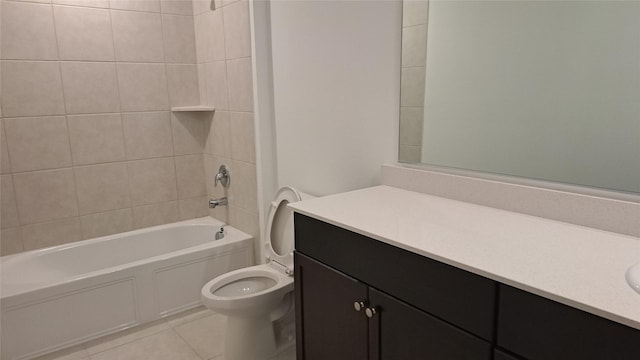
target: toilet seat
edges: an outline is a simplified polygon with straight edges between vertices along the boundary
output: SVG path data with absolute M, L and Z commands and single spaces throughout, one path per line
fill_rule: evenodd
M 280 270 L 275 268 L 269 264 L 264 264 L 235 270 L 215 278 L 203 286 L 201 299 L 204 305 L 208 307 L 213 304 L 220 310 L 224 310 L 227 312 L 238 312 L 238 315 L 251 316 L 253 308 L 262 312 L 263 307 L 275 306 L 281 301 L 285 294 L 293 290 L 293 278 L 287 275 Z M 257 278 L 267 278 L 273 281 L 272 285 L 259 291 L 241 295 L 224 295 L 217 292 L 222 288 L 239 280 Z M 270 294 L 267 296 L 262 296 L 266 294 Z
M 295 189 L 287 186 L 280 189 L 271 203 L 269 208 L 265 234 L 263 238 L 266 263 L 274 262 L 283 267 L 285 272 L 290 275 L 293 274 L 294 223 L 293 216 L 293 210 L 287 207 L 287 204 L 299 201 L 303 198 L 303 195 Z

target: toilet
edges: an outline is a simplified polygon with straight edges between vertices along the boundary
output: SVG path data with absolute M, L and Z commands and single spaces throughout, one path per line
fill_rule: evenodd
M 226 273 L 213 279 L 203 286 L 201 294 L 202 303 L 211 310 L 227 316 L 225 360 L 256 360 L 267 359 L 280 351 L 273 323 L 289 313 L 293 305 L 293 256 L 294 238 L 293 211 L 287 208 L 287 204 L 313 197 L 290 187 L 284 187 L 279 190 L 269 208 L 265 234 L 262 238 L 265 261 L 264 264 L 240 269 Z

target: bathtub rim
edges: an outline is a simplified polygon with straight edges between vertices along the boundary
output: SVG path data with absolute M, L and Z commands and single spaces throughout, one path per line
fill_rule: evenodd
M 127 236 L 140 234 L 172 228 L 183 225 L 211 225 L 224 227 L 226 234 L 225 238 L 204 243 L 170 252 L 96 270 L 77 275 L 66 277 L 59 281 L 53 281 L 14 291 L 7 292 L 4 281 L 0 281 L 0 301 L 31 292 L 63 285 L 100 275 L 109 275 L 130 268 L 138 267 L 151 262 L 165 260 L 173 257 L 192 253 L 249 239 L 253 239 L 254 237 L 217 219 L 208 216 L 199 218 L 191 219 L 118 233 L 39 249 L 32 250 L 0 257 L 0 271 L 4 274 L 4 268 L 18 261 L 30 261 L 36 258 L 50 253 L 112 240 Z

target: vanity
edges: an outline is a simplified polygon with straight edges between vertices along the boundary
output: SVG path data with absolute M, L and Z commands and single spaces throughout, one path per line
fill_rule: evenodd
M 295 211 L 295 284 L 298 359 L 398 360 L 403 359 L 640 359 L 640 296 L 625 283 L 625 270 L 640 259 L 640 238 L 622 235 L 385 186 L 369 188 L 305 201 L 288 205 Z

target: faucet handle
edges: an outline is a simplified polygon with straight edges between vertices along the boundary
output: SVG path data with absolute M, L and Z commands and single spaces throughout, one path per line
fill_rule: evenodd
M 229 186 L 230 182 L 230 173 L 226 165 L 222 164 L 219 168 L 218 173 L 215 175 L 214 180 L 214 186 L 218 186 L 218 181 L 220 181 L 221 185 L 226 188 Z

